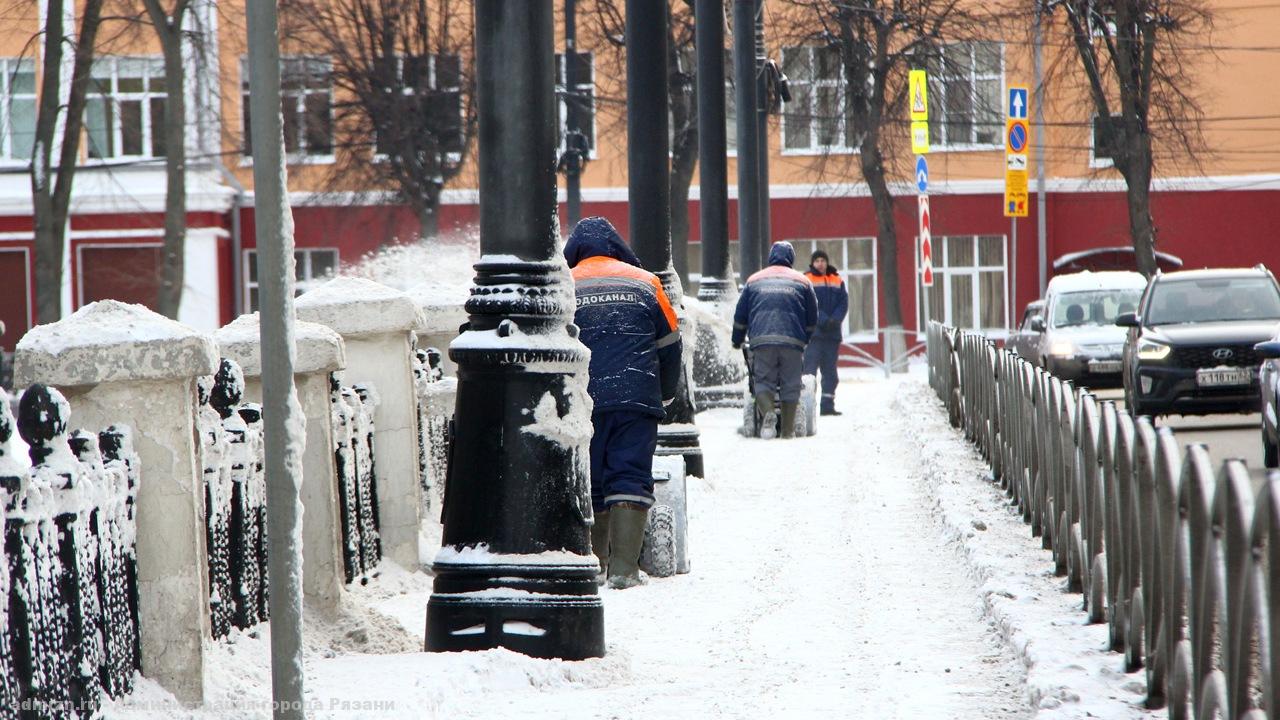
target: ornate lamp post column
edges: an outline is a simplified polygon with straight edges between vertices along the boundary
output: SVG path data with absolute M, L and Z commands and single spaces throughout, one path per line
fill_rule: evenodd
M 557 250 L 555 99 L 553 81 L 553 13 L 551 0 L 475 0 L 475 16 L 479 154 L 481 258 L 467 308 L 470 326 L 451 344 L 450 357 L 459 365 L 455 425 L 443 511 L 443 545 L 433 565 L 436 577 L 427 613 L 426 648 L 431 651 L 475 650 L 503 646 L 532 656 L 574 659 L 604 655 L 603 612 L 595 582 L 597 564 L 589 546 L 588 446 L 591 435 L 590 402 L 586 392 L 587 354 L 572 323 L 575 306 L 572 280 Z
M 737 167 L 738 209 L 740 252 L 739 276 L 742 282 L 762 266 L 762 240 L 761 225 L 762 217 L 760 184 L 768 180 L 760 177 L 760 154 L 765 151 L 759 146 L 760 137 L 757 113 L 756 38 L 754 32 L 758 0 L 734 0 L 733 41 L 738 160 Z
M 699 284 L 698 299 L 706 301 L 731 301 L 736 294 L 736 281 L 729 277 L 727 187 L 727 143 L 725 121 L 724 20 L 724 0 L 697 0 L 695 5 L 697 72 L 700 192 L 700 229 L 702 248 L 702 277 Z
M 683 308 L 683 290 L 678 273 L 673 269 L 670 221 L 669 153 L 670 147 L 667 88 L 668 14 L 667 3 L 653 0 L 628 0 L 626 6 L 626 61 L 629 205 L 629 226 L 632 246 L 644 267 L 658 276 L 677 311 L 685 341 L 685 357 L 679 392 L 659 430 L 659 455 L 684 455 L 689 474 L 703 476 L 703 464 L 697 429 L 693 426 L 695 410 L 689 380 L 694 341 Z

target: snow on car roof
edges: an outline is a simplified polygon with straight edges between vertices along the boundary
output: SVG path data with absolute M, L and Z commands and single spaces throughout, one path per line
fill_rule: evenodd
M 1130 271 L 1106 271 L 1098 272 L 1084 271 L 1082 272 L 1056 276 L 1050 282 L 1046 291 L 1046 295 L 1056 293 L 1090 290 L 1119 289 L 1144 289 L 1147 284 L 1146 278 L 1139 273 Z

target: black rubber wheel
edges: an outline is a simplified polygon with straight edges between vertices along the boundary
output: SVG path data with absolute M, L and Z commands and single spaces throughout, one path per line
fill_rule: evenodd
M 667 505 L 655 505 L 650 509 L 639 561 L 640 568 L 653 577 L 670 577 L 675 575 L 677 570 L 674 508 Z

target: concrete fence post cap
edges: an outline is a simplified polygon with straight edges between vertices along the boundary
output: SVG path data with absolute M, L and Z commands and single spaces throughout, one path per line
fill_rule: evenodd
M 63 320 L 34 327 L 16 344 L 14 364 L 14 381 L 20 387 L 37 382 L 62 387 L 90 386 L 108 382 L 189 378 L 213 373 L 219 360 L 212 336 L 158 314 L 141 305 L 105 300 L 87 304 Z
M 336 371 L 344 368 L 346 364 L 344 343 L 341 337 L 334 329 L 314 322 L 298 321 L 294 325 L 296 353 L 294 368 L 295 374 L 305 374 Z M 257 312 L 239 316 L 232 322 L 214 332 L 214 338 L 222 355 L 237 362 L 247 377 L 259 377 L 262 373 L 262 360 L 260 338 L 260 316 Z
M 405 292 L 364 278 L 337 277 L 298 297 L 295 304 L 298 319 L 324 325 L 344 336 L 363 336 L 413 331 L 424 326 L 424 317 L 419 307 Z
M 420 308 L 424 316 L 424 325 L 417 330 L 421 334 L 457 333 L 459 327 L 469 319 L 464 306 L 470 295 L 470 286 L 448 285 L 431 282 L 426 282 L 410 288 L 407 293 Z

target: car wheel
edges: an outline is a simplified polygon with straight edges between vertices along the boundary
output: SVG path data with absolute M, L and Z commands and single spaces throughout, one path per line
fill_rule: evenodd
M 1264 467 L 1268 469 L 1274 469 L 1280 466 L 1280 444 L 1270 438 L 1264 427 L 1262 431 L 1263 461 Z

